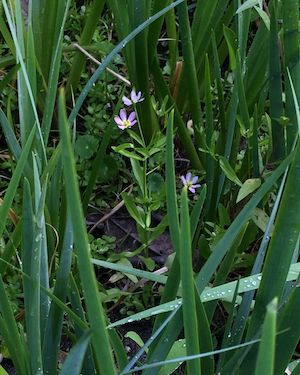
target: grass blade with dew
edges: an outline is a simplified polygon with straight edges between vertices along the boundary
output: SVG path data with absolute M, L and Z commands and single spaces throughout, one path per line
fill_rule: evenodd
M 192 360 L 204 358 L 208 356 L 218 355 L 225 352 L 245 347 L 250 346 L 259 342 L 261 340 L 253 340 L 239 345 L 226 348 L 209 352 L 195 355 L 180 357 L 175 358 L 170 360 L 160 361 L 158 361 L 154 363 L 143 365 L 139 367 L 134 368 L 131 370 L 127 372 L 127 374 L 136 372 L 137 371 L 146 370 L 153 370 L 152 374 L 157 374 L 157 369 L 154 368 L 159 367 L 165 366 L 169 364 L 175 363 L 179 363 L 187 361 L 192 361 Z M 144 375 L 147 372 L 143 372 Z
M 83 286 L 83 290 L 88 316 L 92 331 L 91 336 L 91 342 L 94 350 L 96 367 L 99 372 L 108 375 L 115 374 L 115 369 L 105 324 L 105 317 L 103 308 L 99 300 L 97 282 L 95 276 L 94 271 L 90 262 L 90 253 L 88 240 L 80 200 L 79 188 L 76 173 L 74 156 L 66 116 L 64 100 L 64 92 L 61 91 L 59 99 L 59 118 L 63 149 L 62 153 L 63 159 L 67 199 L 72 220 L 73 229 L 76 228 L 74 232 L 74 245 L 75 243 L 80 278 Z

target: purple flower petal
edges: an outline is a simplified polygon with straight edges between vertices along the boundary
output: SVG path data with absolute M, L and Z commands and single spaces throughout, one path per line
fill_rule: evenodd
M 137 123 L 137 120 L 133 120 L 133 122 L 132 120 L 129 126 L 130 127 L 131 127 Z
M 128 106 L 132 105 L 132 101 L 126 97 L 124 95 L 122 98 L 123 103 L 127 106 Z
M 198 181 L 198 176 L 194 176 L 191 180 L 191 183 L 194 184 Z
M 127 115 L 125 110 L 123 109 L 121 109 L 119 113 L 119 115 L 122 121 L 125 121 L 127 119 Z
M 121 120 L 119 116 L 115 116 L 117 117 L 114 117 L 114 120 L 118 126 L 119 126 L 123 125 L 123 121 Z
M 181 179 L 184 185 L 188 184 L 187 183 L 186 178 L 183 176 L 181 176 Z
M 121 125 L 118 125 L 119 129 L 124 130 L 126 128 L 123 124 L 119 124 Z
M 188 172 L 186 175 L 186 181 L 189 182 L 190 181 L 192 176 L 191 172 Z
M 195 193 L 195 190 L 193 186 L 190 186 L 189 189 L 190 192 Z
M 136 103 L 138 101 L 138 97 L 134 89 L 131 91 L 131 92 L 130 96 L 133 103 Z
M 130 113 L 128 119 L 128 121 L 132 122 L 135 118 L 136 117 L 136 113 L 134 111 Z

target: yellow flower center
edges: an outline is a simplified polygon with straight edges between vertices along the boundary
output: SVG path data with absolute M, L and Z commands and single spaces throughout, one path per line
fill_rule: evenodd
M 130 121 L 126 119 L 126 120 L 123 121 L 123 124 L 125 128 L 126 128 L 130 127 L 131 123 Z

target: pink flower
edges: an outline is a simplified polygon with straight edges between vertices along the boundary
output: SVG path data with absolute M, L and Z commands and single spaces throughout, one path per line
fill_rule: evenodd
M 190 172 L 189 172 L 185 175 L 187 176 L 181 176 L 181 179 L 185 188 L 189 190 L 190 192 L 195 193 L 195 188 L 201 187 L 201 185 L 200 184 L 196 184 L 198 180 L 198 176 L 194 176 L 194 178 Z
M 136 114 L 134 111 L 130 113 L 128 117 L 126 111 L 123 109 L 121 109 L 118 116 L 115 117 L 114 120 L 120 129 L 123 130 L 129 128 L 131 128 L 137 121 L 135 120 Z
M 123 103 L 127 106 L 129 106 L 133 104 L 135 104 L 144 100 L 144 98 L 142 98 L 142 94 L 140 90 L 138 93 L 133 89 L 130 94 L 130 99 L 125 96 L 122 97 L 122 99 Z

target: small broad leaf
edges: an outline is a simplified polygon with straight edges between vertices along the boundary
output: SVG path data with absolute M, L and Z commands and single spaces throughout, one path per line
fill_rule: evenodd
M 126 266 L 130 268 L 134 268 L 133 267 L 131 263 L 128 259 L 124 257 L 125 258 L 121 258 L 117 263 L 121 265 Z M 128 273 L 124 273 L 133 283 L 137 283 L 138 281 L 137 277 L 133 275 Z
M 75 153 L 82 159 L 86 160 L 91 158 L 95 153 L 97 149 L 98 141 L 94 136 L 86 134 L 87 135 L 78 136 L 78 137 L 75 144 Z
M 167 360 L 186 356 L 186 346 L 185 339 L 181 339 L 179 340 L 174 342 L 174 343 L 166 359 Z M 180 362 L 171 364 L 165 366 L 160 370 L 158 375 L 168 375 L 173 374 L 176 369 L 180 366 L 182 362 Z
M 145 228 L 145 223 L 141 214 L 138 208 L 135 204 L 132 198 L 126 193 L 122 193 L 122 197 L 124 201 L 126 207 L 129 213 L 134 220 L 143 228 Z
M 221 156 L 219 156 L 219 160 L 220 166 L 227 178 L 238 185 L 240 186 L 244 185 L 242 183 L 237 176 L 234 170 L 231 166 L 229 162 L 225 157 Z
M 270 219 L 268 215 L 261 209 L 259 208 L 255 208 L 251 217 L 254 223 L 264 232 L 266 231 L 267 225 Z M 272 233 L 272 229 L 270 232 L 270 237 Z M 273 230 L 273 227 L 272 228 Z
M 258 188 L 259 188 L 261 184 L 261 180 L 258 178 L 254 178 L 252 179 L 248 179 L 244 182 L 239 191 L 238 194 L 236 202 L 237 203 L 246 197 Z
M 137 333 L 133 331 L 130 331 L 126 333 L 124 337 L 127 338 L 129 338 L 135 342 L 139 347 L 143 347 L 144 345 L 144 343 L 142 339 Z M 148 350 L 149 349 L 146 349 L 146 353 Z
M 139 162 L 135 159 L 130 159 L 131 164 L 133 173 L 141 191 L 143 195 L 145 194 L 144 179 L 144 175 L 142 167 L 141 167 Z

